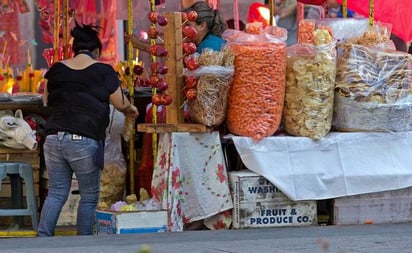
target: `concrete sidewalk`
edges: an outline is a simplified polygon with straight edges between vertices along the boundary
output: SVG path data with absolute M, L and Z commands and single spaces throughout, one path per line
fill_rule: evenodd
M 344 226 L 324 226 L 290 227 L 263 229 L 250 229 L 215 231 L 195 231 L 164 233 L 138 234 L 101 236 L 59 236 L 48 238 L 0 238 L 0 252 L 55 253 L 80 253 L 84 252 L 119 253 L 136 253 L 142 245 L 147 244 L 152 248 L 153 253 L 220 253 L 224 252 L 243 253 L 265 252 L 294 253 L 327 253 L 370 253 L 412 253 L 412 223 L 393 224 Z

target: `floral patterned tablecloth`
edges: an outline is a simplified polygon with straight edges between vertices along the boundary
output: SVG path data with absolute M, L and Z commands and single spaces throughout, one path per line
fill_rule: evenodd
M 159 134 L 159 141 L 157 159 L 154 168 L 152 183 L 152 193 L 153 197 L 161 202 L 163 208 L 168 210 L 169 214 L 169 231 L 183 231 L 185 225 L 195 221 L 203 220 L 205 225 L 210 229 L 226 229 L 230 227 L 231 221 L 231 210 L 233 206 L 220 138 L 218 132 L 202 133 L 173 132 Z

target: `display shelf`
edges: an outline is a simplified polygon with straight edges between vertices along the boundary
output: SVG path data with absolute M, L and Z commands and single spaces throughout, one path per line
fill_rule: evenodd
M 23 115 L 27 115 L 33 113 L 40 113 L 42 109 L 42 102 L 43 101 L 39 100 L 37 101 L 20 102 L 12 101 L 4 101 L 0 102 L 0 110 L 12 110 L 13 112 L 18 109 L 22 109 Z
M 177 132 L 207 132 L 209 131 L 208 127 L 202 124 L 189 124 L 184 122 L 183 107 L 184 102 L 183 89 L 183 57 L 182 46 L 183 42 L 182 33 L 182 18 L 180 12 L 173 12 L 171 13 L 166 13 L 165 15 L 169 22 L 164 32 L 164 44 L 168 54 L 165 60 L 165 63 L 168 69 L 168 73 L 165 75 L 165 79 L 168 84 L 167 94 L 171 96 L 173 100 L 171 104 L 166 107 L 166 123 L 150 123 L 138 124 L 137 129 L 138 132 L 154 133 Z

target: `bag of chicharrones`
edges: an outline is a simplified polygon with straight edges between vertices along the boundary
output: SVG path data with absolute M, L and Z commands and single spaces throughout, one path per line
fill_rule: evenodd
M 233 54 L 228 47 L 221 51 L 217 51 L 206 48 L 199 56 L 199 61 L 200 67 L 195 70 L 191 71 L 186 70 L 184 74 L 185 87 L 189 93 L 189 89 L 195 90 L 195 96 L 186 96 L 187 100 L 190 118 L 193 122 L 203 124 L 209 127 L 217 127 L 225 120 L 228 101 L 228 96 L 232 80 L 234 70 L 233 65 Z
M 408 131 L 412 130 L 412 86 L 411 71 L 412 58 L 410 54 L 403 52 L 393 50 L 388 42 L 382 41 L 380 34 L 373 31 L 369 31 L 357 40 L 348 41 L 340 46 L 338 53 L 337 75 L 336 80 L 334 119 L 333 125 L 337 130 L 344 131 Z
M 284 101 L 284 97 L 286 76 L 286 45 L 287 31 L 279 27 L 268 27 L 261 29 L 257 25 L 252 23 L 247 25 L 245 32 L 229 29 L 224 32 L 222 36 L 227 42 L 227 44 L 234 53 L 234 72 L 233 83 L 230 91 L 228 108 L 226 120 L 226 124 L 230 133 L 241 136 L 250 137 L 256 142 L 275 133 L 280 126 Z
M 383 50 L 360 45 L 348 45 L 341 56 L 338 61 L 335 99 L 334 120 L 333 124 L 337 130 L 344 131 L 408 131 L 412 130 L 412 83 L 410 66 L 412 61 L 412 57 L 408 53 L 390 50 Z
M 99 197 L 101 206 L 103 202 L 108 207 L 120 200 L 124 199 L 124 195 L 126 180 L 127 165 L 122 152 L 121 143 L 122 134 L 125 127 L 125 118 L 123 114 L 110 106 L 110 123 L 106 130 L 105 148 L 104 155 L 104 166 L 100 180 L 100 192 Z
M 336 45 L 328 29 L 318 29 L 313 32 L 314 36 L 312 44 L 307 43 L 303 44 L 295 44 L 287 48 L 287 66 L 286 77 L 285 104 L 283 114 L 284 129 L 289 135 L 309 137 L 315 139 L 319 139 L 327 135 L 331 129 L 332 125 L 333 110 L 336 69 Z

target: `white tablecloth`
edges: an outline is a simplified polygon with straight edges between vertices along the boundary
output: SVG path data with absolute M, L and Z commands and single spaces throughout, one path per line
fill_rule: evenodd
M 303 137 L 280 136 L 268 137 L 256 143 L 250 138 L 231 136 L 242 161 L 247 168 L 265 177 L 276 186 L 292 200 L 314 200 L 335 198 L 345 196 L 399 189 L 412 186 L 412 132 L 394 133 L 341 133 L 333 132 L 318 141 Z
M 205 220 L 205 225 L 211 229 L 225 229 L 229 227 L 231 222 L 231 212 L 229 211 L 233 206 L 222 149 L 218 132 L 204 133 L 192 133 L 180 132 L 176 133 L 165 133 L 159 135 L 159 142 L 157 160 L 154 168 L 152 184 L 152 195 L 161 202 L 163 208 L 169 210 L 169 231 L 183 231 L 184 225 L 196 221 Z

